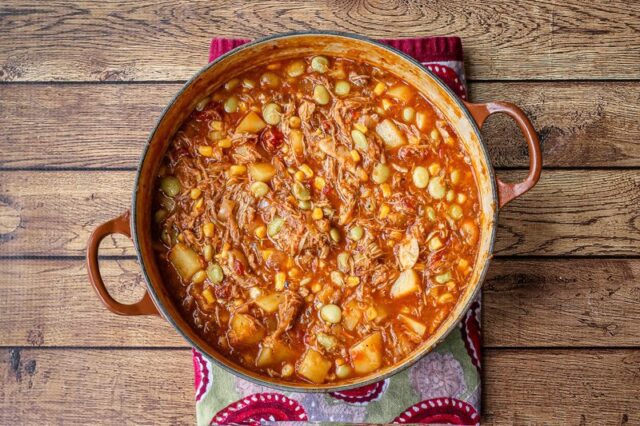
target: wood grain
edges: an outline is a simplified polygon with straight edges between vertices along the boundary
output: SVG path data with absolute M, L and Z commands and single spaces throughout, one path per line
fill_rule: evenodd
M 640 254 L 640 170 L 549 170 L 544 173 L 536 188 L 508 205 L 500 214 L 496 248 L 496 255 L 562 256 L 567 255 L 594 256 L 636 256 Z M 101 223 L 114 217 L 129 207 L 135 172 L 127 171 L 102 172 L 92 171 L 0 171 L 0 205 L 6 213 L 0 216 L 3 221 L 0 229 L 12 229 L 0 235 L 0 253 L 4 256 L 84 256 L 88 235 Z M 132 243 L 122 237 L 109 237 L 103 242 L 102 255 L 133 255 Z M 505 180 L 518 179 L 521 172 L 500 172 Z M 10 222 L 4 223 L 6 217 L 10 217 Z M 14 218 L 19 214 L 19 222 Z
M 94 423 L 96 418 L 107 424 L 120 424 L 124 422 L 155 423 L 161 418 L 163 423 L 194 424 L 194 409 L 190 350 L 101 350 L 1 349 L 0 354 L 0 376 L 4 385 L 0 390 L 0 423 L 11 424 L 18 418 L 24 423 L 41 423 L 44 418 L 49 424 L 68 423 Z M 640 420 L 640 413 L 637 402 L 640 397 L 640 350 L 576 350 L 521 351 L 487 350 L 483 367 L 486 372 L 484 387 L 483 424 L 637 424 Z
M 486 280 L 483 286 L 483 344 L 488 347 L 537 347 L 575 346 L 586 347 L 629 346 L 638 347 L 640 342 L 640 260 L 602 259 L 497 259 L 492 263 Z
M 640 340 L 640 260 L 603 260 L 559 259 L 531 260 L 498 259 L 492 263 L 483 291 L 483 335 L 485 347 L 638 347 Z M 70 347 L 181 347 L 187 344 L 164 319 L 152 317 L 120 317 L 106 310 L 90 287 L 83 261 L 71 259 L 42 259 L 24 260 L 0 259 L 0 313 L 0 331 L 0 346 Z M 125 303 L 136 302 L 141 296 L 145 287 L 136 261 L 131 259 L 101 261 L 102 272 L 108 287 L 116 299 Z
M 640 352 L 636 350 L 594 350 L 495 351 L 489 350 L 484 353 L 484 401 L 483 424 L 621 424 L 635 424 L 640 422 L 640 409 L 637 401 L 640 396 Z
M 139 157 L 148 135 L 165 106 L 182 84 L 116 84 L 96 85 L 74 84 L 47 84 L 39 85 L 9 84 L 0 86 L 0 119 L 4 130 L 0 136 L 0 169 L 38 168 L 42 169 L 83 168 L 121 169 L 137 167 Z M 522 107 L 532 120 L 541 137 L 545 167 L 640 167 L 640 127 L 636 107 L 640 102 L 640 83 L 536 83 L 491 83 L 479 82 L 471 84 L 471 97 L 476 101 L 508 100 Z M 529 161 L 526 145 L 516 125 L 506 117 L 497 116 L 488 120 L 483 130 L 495 167 L 526 167 Z
M 470 77 L 478 79 L 634 79 L 640 78 L 640 39 L 639 35 L 640 9 L 637 3 L 616 0 L 586 8 L 581 0 L 561 1 L 484 2 L 480 0 L 466 1 L 367 1 L 291 2 L 283 0 L 257 3 L 249 1 L 192 2 L 187 5 L 174 0 L 157 3 L 148 0 L 131 3 L 120 2 L 62 1 L 43 2 L 11 0 L 4 3 L 0 19 L 0 81 L 49 81 L 186 80 L 205 63 L 209 38 L 216 36 L 253 38 L 276 33 L 322 29 L 346 31 L 381 38 L 433 35 L 458 35 L 463 38 Z
M 39 350 L 2 349 L 0 357 L 0 407 L 0 423 L 5 424 L 66 424 L 109 424 L 118 425 L 134 423 L 143 424 L 195 424 L 195 406 L 193 388 L 193 370 L 190 349 L 156 351 L 148 350 Z

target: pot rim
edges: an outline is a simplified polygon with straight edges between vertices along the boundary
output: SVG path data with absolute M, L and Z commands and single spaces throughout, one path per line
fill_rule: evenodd
M 180 89 L 163 110 L 148 138 L 138 163 L 134 185 L 131 208 L 131 234 L 136 250 L 136 255 L 150 295 L 154 303 L 165 319 L 178 331 L 185 341 L 204 355 L 207 359 L 231 374 L 253 383 L 282 391 L 304 393 L 322 393 L 342 391 L 354 389 L 382 381 L 412 366 L 445 340 L 458 325 L 481 290 L 493 255 L 499 209 L 497 187 L 495 173 L 489 154 L 478 125 L 463 101 L 442 81 L 416 59 L 390 46 L 364 36 L 343 32 L 314 30 L 279 33 L 254 40 L 241 45 L 218 57 L 198 70 Z M 432 344 L 424 347 L 410 355 L 401 362 L 388 368 L 383 374 L 374 375 L 367 379 L 343 385 L 318 384 L 300 386 L 294 383 L 290 385 L 285 382 L 271 382 L 258 376 L 249 376 L 239 369 L 231 367 L 208 355 L 207 351 L 190 338 L 167 312 L 156 291 L 155 287 L 150 278 L 141 254 L 139 235 L 136 224 L 137 210 L 137 195 L 139 187 L 140 174 L 152 141 L 165 116 L 177 100 L 199 76 L 228 57 L 247 49 L 252 49 L 263 44 L 276 40 L 294 37 L 308 37 L 310 36 L 334 36 L 340 38 L 354 39 L 362 42 L 369 43 L 386 50 L 415 65 L 423 72 L 431 77 L 455 104 L 469 122 L 478 140 L 486 165 L 493 205 L 493 218 L 489 221 L 490 233 L 485 262 L 473 290 L 460 310 L 458 315 Z

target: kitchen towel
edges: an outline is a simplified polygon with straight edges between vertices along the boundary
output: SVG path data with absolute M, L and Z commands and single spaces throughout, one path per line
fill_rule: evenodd
M 354 423 L 425 423 L 477 425 L 480 421 L 481 384 L 480 319 L 480 298 L 471 306 L 458 327 L 436 348 L 411 367 L 385 380 L 353 390 L 330 393 L 299 393 L 285 392 L 258 385 L 239 378 L 217 366 L 199 351 L 193 350 L 195 381 L 197 423 L 201 425 L 214 424 L 251 424 L 300 421 Z M 380 40 L 385 43 L 414 57 L 443 81 L 462 99 L 467 99 L 461 40 L 457 37 L 422 37 L 409 39 Z M 250 40 L 215 38 L 210 42 L 209 61 Z

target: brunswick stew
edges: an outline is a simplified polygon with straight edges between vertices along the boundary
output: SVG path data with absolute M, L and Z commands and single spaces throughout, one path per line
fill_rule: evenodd
M 369 374 L 403 360 L 440 326 L 464 290 L 477 254 L 481 214 L 475 177 L 468 158 L 455 133 L 425 97 L 392 74 L 365 63 L 322 55 L 272 63 L 231 79 L 209 97 L 202 99 L 172 140 L 158 174 L 154 208 L 157 256 L 175 299 L 187 319 L 202 337 L 233 361 L 261 374 L 291 382 L 334 383 Z

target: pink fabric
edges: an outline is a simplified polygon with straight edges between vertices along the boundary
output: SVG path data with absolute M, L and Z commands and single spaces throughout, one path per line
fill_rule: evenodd
M 481 395 L 480 300 L 476 300 L 464 317 L 459 328 L 453 331 L 436 349 L 410 368 L 408 374 L 399 374 L 383 381 L 352 390 L 325 394 L 303 394 L 278 391 L 260 386 L 236 377 L 214 364 L 197 350 L 193 350 L 196 396 L 196 408 L 198 424 L 258 424 L 263 421 L 297 421 L 363 423 L 389 423 L 479 424 Z M 380 41 L 413 57 L 438 77 L 461 98 L 467 99 L 461 40 L 457 37 L 421 37 L 406 39 L 386 39 Z M 245 39 L 214 38 L 211 42 L 209 53 L 210 61 L 249 41 Z

